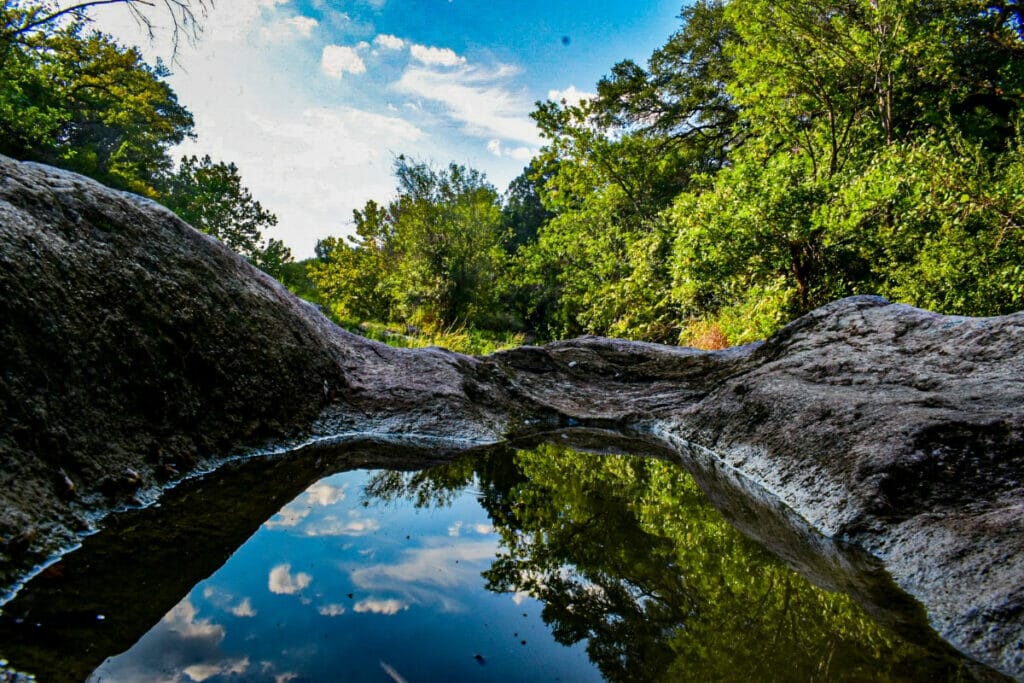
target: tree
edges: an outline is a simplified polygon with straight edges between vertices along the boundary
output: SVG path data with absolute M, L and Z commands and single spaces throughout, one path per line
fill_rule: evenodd
M 164 179 L 161 186 L 160 201 L 194 227 L 216 238 L 232 249 L 272 274 L 279 273 L 282 265 L 291 259 L 290 251 L 278 240 L 263 241 L 262 231 L 277 224 L 276 216 L 263 208 L 242 183 L 238 168 L 234 163 L 214 162 L 207 154 L 201 159 L 195 156 L 182 158 L 177 170 Z
M 26 44 L 41 34 L 49 34 L 65 22 L 80 23 L 88 21 L 88 11 L 98 6 L 115 4 L 125 6 L 134 19 L 148 30 L 151 38 L 154 34 L 154 27 L 149 12 L 157 3 L 147 0 L 87 0 L 63 6 L 49 2 L 20 2 L 16 0 L 7 0 L 0 9 L 0 61 L 2 61 L 7 47 L 17 44 Z M 207 0 L 161 0 L 160 4 L 171 20 L 173 48 L 176 53 L 181 37 L 195 39 L 201 31 L 200 19 L 213 4 Z M 196 11 L 200 12 L 200 17 L 196 17 Z
M 399 157 L 394 166 L 400 196 L 389 208 L 393 232 L 392 244 L 398 264 L 393 281 L 399 309 L 407 319 L 415 322 L 448 326 L 463 324 L 494 325 L 496 281 L 504 256 L 499 194 L 481 173 L 455 163 L 440 171 L 426 164 Z
M 78 171 L 111 185 L 155 197 L 157 179 L 171 167 L 168 149 L 192 134 L 193 116 L 180 104 L 171 88 L 162 80 L 169 73 L 161 64 L 149 67 L 136 50 L 123 48 L 101 33 L 84 34 L 84 24 L 74 23 L 28 38 L 23 45 L 10 47 L 0 69 L 4 78 L 0 90 L 0 152 L 19 158 L 33 159 Z
M 352 211 L 357 234 L 346 239 L 331 237 L 318 241 L 316 248 L 316 259 L 309 264 L 307 272 L 324 298 L 340 318 L 364 321 L 391 321 L 396 302 L 391 289 L 390 278 L 396 266 L 390 220 L 386 209 L 370 199 L 362 210 Z
M 347 240 L 332 238 L 319 242 L 316 263 L 310 267 L 310 276 L 324 290 L 326 299 L 345 317 L 380 319 L 395 315 L 410 323 L 436 328 L 466 325 L 501 327 L 503 317 L 497 301 L 498 281 L 506 256 L 499 195 L 480 172 L 456 164 L 440 169 L 399 156 L 394 163 L 399 196 L 385 208 L 372 201 L 354 215 L 357 235 Z
M 403 497 L 420 506 L 448 505 L 459 491 L 472 486 L 501 540 L 495 560 L 482 574 L 490 591 L 528 596 L 542 602 L 542 618 L 562 645 L 585 643 L 587 654 L 605 678 L 612 681 L 801 680 L 862 680 L 867 677 L 894 679 L 956 679 L 965 665 L 901 640 L 867 616 L 850 597 L 818 588 L 730 526 L 687 473 L 675 463 L 637 457 L 585 454 L 554 445 L 543 445 L 526 452 L 493 451 L 418 473 L 385 472 L 375 475 L 364 491 L 369 498 L 388 501 Z

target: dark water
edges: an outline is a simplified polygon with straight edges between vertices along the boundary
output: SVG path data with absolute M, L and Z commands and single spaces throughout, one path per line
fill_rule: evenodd
M 329 461 L 313 453 L 268 464 L 244 464 L 168 495 L 162 507 L 124 515 L 22 591 L 0 618 L 0 653 L 13 669 L 38 673 L 42 680 L 151 681 L 220 681 L 651 680 L 906 681 L 987 679 L 987 673 L 953 653 L 922 625 L 916 612 L 882 627 L 848 596 L 820 589 L 730 526 L 684 469 L 657 459 L 583 454 L 560 446 L 543 445 L 528 451 L 493 450 L 420 472 L 350 470 L 309 483 L 302 472 L 347 469 L 367 461 L 364 455 Z M 874 604 L 872 612 L 889 616 L 896 606 Z

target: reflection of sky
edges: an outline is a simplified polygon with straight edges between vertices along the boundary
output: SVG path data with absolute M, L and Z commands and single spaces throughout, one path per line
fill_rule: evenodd
M 363 505 L 361 490 L 370 474 L 356 470 L 319 481 L 274 516 L 213 575 L 198 585 L 129 651 L 104 663 L 92 677 L 98 681 L 166 682 L 392 680 L 599 680 L 581 645 L 568 649 L 556 643 L 540 617 L 540 604 L 525 595 L 497 595 L 486 592 L 480 573 L 489 567 L 498 549 L 498 537 L 473 493 L 462 493 L 448 508 L 417 510 L 405 502 Z

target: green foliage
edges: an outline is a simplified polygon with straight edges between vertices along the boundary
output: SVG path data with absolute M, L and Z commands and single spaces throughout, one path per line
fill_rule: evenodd
M 149 67 L 136 50 L 119 46 L 108 36 L 98 33 L 87 34 L 83 23 L 73 23 L 27 37 L 20 43 L 0 45 L 3 55 L 0 65 L 0 132 L 0 152 L 20 158 L 29 158 L 65 167 L 89 175 L 105 183 L 154 197 L 156 179 L 171 167 L 167 150 L 192 133 L 192 115 L 178 103 L 175 94 L 162 79 L 167 73 L 163 66 Z M 17 6 L 5 12 L 18 12 Z
M 855 243 L 878 275 L 878 293 L 925 308 L 966 315 L 1006 313 L 1024 308 L 1024 233 L 1024 140 L 1018 135 L 1008 141 L 1009 149 L 995 157 L 986 152 L 983 141 L 970 142 L 957 135 L 943 137 L 932 135 L 910 144 L 892 146 L 882 150 L 836 198 L 827 213 L 838 234 Z
M 309 274 L 340 318 L 391 320 L 394 316 L 434 332 L 466 325 L 488 328 L 502 327 L 498 280 L 508 255 L 498 193 L 479 172 L 453 163 L 442 171 L 400 156 L 394 165 L 399 197 L 384 208 L 370 200 L 362 211 L 354 212 L 357 236 L 346 240 L 331 237 L 318 243 L 316 262 L 310 266 Z
M 367 497 L 384 500 L 407 498 L 424 507 L 448 503 L 454 492 L 472 484 L 501 539 L 496 559 L 484 573 L 490 591 L 530 595 L 543 603 L 542 615 L 557 640 L 566 645 L 584 642 L 588 655 L 606 679 L 614 681 L 801 680 L 958 680 L 964 665 L 900 640 L 866 615 L 848 596 L 824 591 L 804 579 L 734 529 L 710 503 L 691 476 L 674 463 L 642 458 L 583 454 L 548 443 L 529 451 L 476 455 L 446 466 L 416 473 L 381 473 L 366 488 Z
M 272 275 L 279 275 L 284 264 L 292 260 L 290 250 L 279 240 L 262 241 L 262 231 L 277 224 L 276 216 L 263 208 L 243 185 L 238 168 L 233 163 L 215 162 L 208 155 L 200 159 L 196 156 L 184 157 L 175 172 L 166 176 L 161 182 L 159 200 L 194 227 L 214 237 Z
M 110 36 L 90 31 L 84 11 L 98 2 L 63 6 L 15 0 L 0 5 L 0 154 L 48 163 L 82 173 L 114 187 L 125 189 L 159 200 L 196 227 L 216 237 L 273 276 L 280 276 L 292 256 L 281 240 L 262 241 L 261 230 L 276 224 L 276 217 L 263 209 L 243 186 L 235 164 L 213 163 L 209 157 L 184 159 L 175 171 L 168 150 L 192 135 L 193 118 L 164 79 L 170 73 L 160 61 L 153 67 L 144 62 L 137 49 L 119 46 Z M 166 6 L 176 29 L 197 30 L 189 1 Z M 149 20 L 128 0 L 123 2 L 144 25 Z

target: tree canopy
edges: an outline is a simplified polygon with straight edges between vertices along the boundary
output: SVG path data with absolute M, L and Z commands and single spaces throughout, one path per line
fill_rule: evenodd
M 186 156 L 176 167 L 170 151 L 178 144 L 194 137 L 192 116 L 166 81 L 171 71 L 159 59 L 155 65 L 147 64 L 137 49 L 118 44 L 111 36 L 91 29 L 86 10 L 101 4 L 122 4 L 148 27 L 153 4 L 139 0 L 103 0 L 60 6 L 42 2 L 12 0 L 0 6 L 0 153 L 14 157 L 44 162 L 85 174 L 113 187 L 132 191 L 162 202 L 195 227 L 216 237 L 266 271 L 277 275 L 292 256 L 280 240 L 263 241 L 261 230 L 274 226 L 278 219 L 259 204 L 242 184 L 238 168 L 233 164 Z M 160 5 L 172 21 L 174 39 L 197 35 L 200 28 L 196 13 L 206 12 L 204 0 L 164 0 Z

